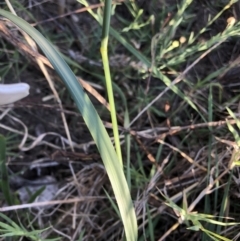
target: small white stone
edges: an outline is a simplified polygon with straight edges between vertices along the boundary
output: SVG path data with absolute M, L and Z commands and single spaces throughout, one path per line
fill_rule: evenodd
M 58 189 L 58 184 L 56 179 L 54 177 L 50 176 L 45 176 L 40 178 L 33 181 L 29 181 L 29 183 L 31 182 L 32 184 L 28 184 L 18 189 L 19 198 L 22 204 L 27 204 L 32 196 L 39 190 L 43 187 L 45 186 L 45 188 L 41 193 L 39 196 L 38 195 L 34 201 L 35 202 L 45 202 L 49 201 L 54 200 L 55 197 L 59 188 Z M 52 207 L 50 206 L 52 205 L 48 205 L 46 206 L 42 206 L 35 209 L 44 209 Z

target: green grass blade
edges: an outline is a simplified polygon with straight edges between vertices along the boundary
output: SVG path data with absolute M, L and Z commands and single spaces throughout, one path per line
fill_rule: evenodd
M 1 134 L 0 137 L 0 165 L 1 183 L 1 188 L 6 201 L 9 205 L 12 205 L 12 197 L 10 189 L 8 177 L 8 173 L 6 165 L 6 143 L 5 139 Z
M 0 213 L 0 217 L 10 224 L 11 226 L 12 227 L 17 230 L 21 228 L 13 221 L 5 215 L 2 213 Z M 2 222 L 0 222 L 0 227 L 4 227 L 2 225 Z
M 54 48 L 40 33 L 24 20 L 15 16 L 8 12 L 3 10 L 0 10 L 1 15 L 10 20 L 33 38 L 45 54 L 65 84 L 83 117 L 87 126 L 90 131 L 92 136 L 96 143 L 103 161 L 112 186 L 118 205 L 124 226 L 126 235 L 129 241 L 133 241 L 137 240 L 137 223 L 136 216 L 131 198 L 129 189 L 121 166 L 110 139 L 105 129 L 101 120 L 91 102 L 88 96 L 78 82 L 75 76 L 69 67 Z
M 101 49 L 100 49 L 102 57 L 104 71 L 105 75 L 107 90 L 110 108 L 111 120 L 112 121 L 114 138 L 115 146 L 119 161 L 123 167 L 121 148 L 119 135 L 118 128 L 117 117 L 116 113 L 115 104 L 114 100 L 112 83 L 110 69 L 108 55 L 108 47 L 109 31 L 111 15 L 111 6 L 112 2 L 111 0 L 107 0 L 105 1 L 104 12 L 103 27 L 102 34 Z

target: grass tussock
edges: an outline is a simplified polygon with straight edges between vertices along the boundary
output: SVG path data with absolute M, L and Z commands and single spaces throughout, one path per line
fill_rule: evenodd
M 136 212 L 139 241 L 148 240 L 239 240 L 239 206 L 239 147 L 240 143 L 239 100 L 239 50 L 240 4 L 238 0 L 200 1 L 155 1 L 113 1 L 107 49 L 117 118 L 124 172 Z M 67 89 L 41 50 L 36 51 L 34 44 L 10 22 L 0 18 L 0 69 L 1 83 L 26 82 L 31 86 L 30 95 L 12 106 L 0 106 L 0 133 L 5 136 L 5 141 L 0 138 L 1 182 L 0 235 L 4 239 L 8 236 L 10 240 L 113 240 L 125 240 L 123 224 L 110 179 L 94 142 L 84 121 L 84 115 L 80 114 Z M 105 77 L 100 50 L 102 38 L 102 21 L 104 14 L 104 5 L 102 1 L 69 1 L 65 3 L 46 1 L 41 2 L 15 1 L 11 3 L 17 14 L 38 29 L 58 50 L 84 88 L 114 143 L 114 127 L 109 110 L 108 97 L 105 85 Z M 29 199 L 28 203 L 21 203 L 19 191 L 22 186 L 28 189 Z M 57 185 L 57 192 L 51 195 L 46 192 L 51 185 Z M 51 183 L 43 182 L 49 176 L 54 178 Z M 7 3 L 0 3 L 3 9 L 8 10 Z

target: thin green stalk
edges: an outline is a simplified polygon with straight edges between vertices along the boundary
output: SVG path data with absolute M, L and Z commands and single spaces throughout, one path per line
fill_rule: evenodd
M 123 166 L 122 156 L 120 143 L 116 113 L 114 98 L 113 93 L 112 83 L 108 56 L 108 44 L 109 32 L 111 13 L 111 6 L 112 2 L 111 0 L 107 0 L 105 1 L 104 12 L 103 25 L 102 36 L 101 47 L 100 49 L 102 57 L 104 71 L 105 75 L 108 98 L 110 106 L 110 111 L 113 128 L 114 139 L 117 155 L 122 166 Z

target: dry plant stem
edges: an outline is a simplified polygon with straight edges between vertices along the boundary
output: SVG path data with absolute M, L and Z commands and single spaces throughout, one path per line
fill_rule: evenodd
M 171 127 L 169 131 L 159 135 L 158 136 L 156 139 L 156 141 L 164 139 L 167 136 L 176 134 L 181 131 L 186 130 L 193 130 L 198 128 L 209 127 L 219 126 L 226 125 L 227 123 L 227 121 L 217 121 L 215 122 L 201 123 L 197 124 L 193 124 L 181 127 L 177 126 L 175 127 Z M 228 123 L 232 124 L 236 124 L 236 120 L 232 119 L 234 120 L 228 120 Z
M 191 205 L 189 206 L 188 211 L 189 212 L 191 212 L 199 202 L 204 196 L 209 194 L 213 191 L 212 189 L 216 183 L 220 181 L 220 179 L 228 173 L 229 173 L 229 169 L 227 169 L 220 175 L 211 183 L 202 191 Z
M 64 200 L 57 200 L 42 202 L 37 202 L 26 204 L 17 205 L 13 205 L 8 207 L 2 207 L 0 208 L 0 212 L 5 212 L 15 210 L 30 208 L 46 206 L 51 205 L 66 204 L 80 202 L 92 202 L 101 199 L 109 199 L 106 197 L 102 197 L 98 196 L 96 197 L 92 196 L 88 197 L 87 196 L 80 198 L 76 198 Z
M 20 150 L 25 144 L 27 140 L 28 136 L 28 129 L 26 125 L 19 119 L 9 114 L 8 116 L 14 121 L 22 125 L 24 129 L 24 133 L 23 138 L 21 142 L 18 147 L 19 147 Z
M 35 137 L 31 135 L 28 134 L 28 138 L 34 142 L 27 147 L 24 147 L 22 150 L 24 151 L 29 150 L 36 145 L 44 144 L 44 145 L 48 146 L 57 150 L 62 150 L 62 147 L 58 146 L 55 145 L 49 142 L 42 140 L 43 138 L 49 134 L 54 135 L 61 137 L 59 134 L 51 132 L 48 132 L 43 134 L 39 137 Z M 0 128 L 2 128 L 11 132 L 24 136 L 25 134 L 24 132 L 17 130 L 5 125 L 0 123 Z M 82 144 L 78 144 L 73 142 L 74 147 L 85 150 L 87 150 L 85 149 L 91 145 L 95 145 L 95 142 L 93 141 L 89 141 L 89 142 Z M 76 154 L 76 152 L 74 156 L 76 155 L 78 156 L 79 154 L 80 153 Z M 124 137 L 123 135 L 122 138 Z
M 67 16 L 79 13 L 85 12 L 91 9 L 96 9 L 101 7 L 104 6 L 104 3 L 100 3 L 98 4 L 93 4 L 87 7 L 85 7 L 72 11 L 67 12 L 69 13 L 62 14 L 55 17 L 50 18 L 42 21 L 38 21 L 37 23 L 32 24 L 32 26 L 37 26 L 37 25 L 52 21 L 57 20 L 57 19 L 67 17 Z M 116 1 L 112 1 L 114 2 L 111 4 L 115 5 L 119 3 L 126 1 L 124 0 L 120 0 Z
M 5 126 L 1 124 L 0 125 L 3 129 L 9 130 L 12 132 L 19 133 L 17 134 L 23 135 L 23 138 L 19 146 L 18 146 L 21 151 L 27 151 L 31 149 L 40 144 L 42 144 L 44 143 L 43 138 L 48 135 L 52 135 L 60 137 L 63 143 L 69 144 L 69 140 L 68 140 L 57 133 L 53 132 L 46 132 L 41 134 L 37 137 L 32 137 L 28 134 L 28 130 L 24 123 L 15 117 L 9 114 L 8 113 L 8 117 L 12 119 L 14 121 L 19 123 L 23 126 L 24 130 L 24 132 L 20 132 L 9 127 Z M 33 143 L 26 147 L 27 146 L 24 146 L 27 140 L 27 138 L 34 140 Z M 77 146 L 77 144 L 73 142 L 72 144 L 73 146 Z M 0 120 L 5 116 L 1 115 L 0 118 Z M 61 149 L 64 147 L 60 148 L 60 147 L 57 149 Z M 78 155 L 77 153 L 74 155 Z M 54 146 L 53 144 L 52 146 Z
M 190 157 L 183 152 L 181 151 L 177 148 L 167 143 L 160 139 L 159 138 L 158 142 L 164 145 L 166 145 L 172 149 L 172 150 L 176 151 L 181 154 L 181 156 L 187 160 L 188 162 L 192 164 L 196 167 L 197 167 L 202 170 L 206 172 L 207 172 L 207 169 L 204 167 L 200 165 L 196 162 Z
M 69 210 L 68 211 L 68 212 L 63 213 L 63 215 L 59 217 L 56 221 L 55 225 L 54 225 L 56 229 L 62 222 L 63 224 L 64 220 L 69 214 L 70 213 L 72 212 L 74 207 L 73 207 Z M 54 230 L 51 228 L 42 233 L 41 237 L 44 239 L 46 239 Z
M 141 137 L 146 139 L 158 141 L 159 139 L 162 140 L 169 136 L 177 134 L 177 133 L 186 130 L 184 131 L 194 130 L 199 128 L 210 127 L 219 127 L 227 124 L 227 122 L 230 124 L 236 124 L 236 120 L 232 119 L 227 119 L 227 121 L 219 121 L 203 123 L 189 125 L 180 127 L 181 126 L 174 126 L 169 128 L 167 127 L 158 127 L 151 129 L 140 131 L 129 130 L 123 127 L 119 126 L 119 130 L 126 132 L 129 132 L 132 136 L 136 136 Z M 112 124 L 107 122 L 104 122 L 106 128 L 112 128 Z M 168 131 L 161 134 L 160 135 L 159 133 L 157 137 L 154 135 L 156 132 L 161 132 L 166 131 L 166 130 Z M 118 119 L 121 121 L 121 118 Z M 106 108 L 108 108 L 107 105 Z
M 5 125 L 0 123 L 0 128 L 2 128 L 9 131 L 17 134 L 22 135 L 23 135 L 24 137 L 25 133 L 15 129 L 9 127 Z M 48 146 L 55 149 L 60 149 L 58 150 L 62 149 L 62 148 L 51 143 L 44 141 L 41 142 L 41 143 L 46 145 L 47 146 Z M 29 134 L 28 133 L 28 138 L 34 141 L 36 141 L 37 138 Z
M 143 192 L 142 196 L 139 201 L 136 201 L 140 204 L 135 204 L 135 208 L 136 210 L 137 216 L 139 216 L 141 211 L 144 210 L 143 213 L 143 223 L 145 220 L 145 208 L 148 201 L 149 196 L 150 192 L 157 184 L 157 182 L 162 174 L 165 166 L 168 163 L 170 155 L 169 153 L 168 155 L 163 161 L 161 166 L 157 166 L 157 168 L 156 172 L 149 182 L 148 186 L 146 188 Z
M 53 82 L 44 64 L 40 59 L 36 57 L 36 61 L 39 67 L 43 73 L 48 82 L 49 85 L 61 110 L 63 110 L 63 107 L 57 91 L 56 90 Z M 61 111 L 61 115 L 65 130 L 67 137 L 69 141 L 69 145 L 70 145 L 72 151 L 74 151 L 74 149 L 70 133 L 66 119 L 64 111 Z M 38 53 L 38 51 L 37 47 L 35 43 L 25 32 L 20 29 L 19 30 L 22 34 L 30 46 L 31 46 L 32 50 L 33 51 Z M 11 4 L 8 0 L 5 0 L 12 13 L 17 16 L 17 15 Z
M 163 236 L 159 239 L 157 240 L 159 241 L 163 241 L 166 237 L 170 235 L 171 233 L 172 232 L 178 228 L 179 224 L 180 223 L 175 223 Z

